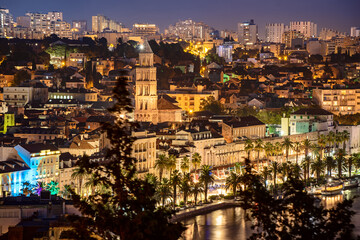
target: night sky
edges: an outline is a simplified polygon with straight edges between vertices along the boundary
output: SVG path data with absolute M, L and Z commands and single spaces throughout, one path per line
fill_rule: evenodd
M 9 8 L 11 12 L 15 17 L 23 15 L 28 11 L 32 12 L 63 11 L 66 22 L 77 19 L 83 19 L 88 20 L 88 26 L 91 26 L 91 15 L 102 14 L 125 24 L 125 26 L 130 27 L 136 22 L 156 23 L 160 27 L 161 33 L 170 24 L 174 24 L 176 21 L 190 18 L 196 21 L 202 21 L 217 29 L 236 29 L 236 23 L 250 19 L 254 19 L 259 26 L 260 35 L 264 34 L 265 23 L 270 23 L 281 22 L 287 24 L 291 21 L 310 20 L 318 24 L 318 32 L 323 27 L 332 28 L 340 31 L 349 33 L 351 26 L 360 26 L 360 0 L 257 0 L 183 0 L 179 1 L 163 0 L 132 0 L 128 1 L 116 0 L 26 0 L 0 0 L 0 7 Z

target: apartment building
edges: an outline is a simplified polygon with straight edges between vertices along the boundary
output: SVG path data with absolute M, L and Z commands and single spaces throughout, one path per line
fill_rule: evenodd
M 355 89 L 313 89 L 313 98 L 318 105 L 324 109 L 333 113 L 337 115 L 341 114 L 343 115 L 360 113 L 360 88 Z

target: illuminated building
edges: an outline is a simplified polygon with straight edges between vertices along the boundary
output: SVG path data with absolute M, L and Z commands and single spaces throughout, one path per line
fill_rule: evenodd
M 282 43 L 286 45 L 284 46 L 287 48 L 292 48 L 294 44 L 294 40 L 297 39 L 303 39 L 305 35 L 300 32 L 295 30 L 288 30 L 290 31 L 285 31 L 282 36 Z
M 175 103 L 176 105 L 185 111 L 190 112 L 195 112 L 200 111 L 200 106 L 201 108 L 202 101 L 210 97 L 214 97 L 215 100 L 218 100 L 219 94 L 218 90 L 206 90 L 205 91 L 204 86 L 199 85 L 195 88 L 191 87 L 178 87 L 174 85 L 170 85 L 170 91 L 164 91 L 164 93 L 173 98 L 178 103 Z
M 310 38 L 317 37 L 317 24 L 314 23 L 310 21 L 293 21 L 295 22 L 290 22 L 290 30 L 293 31 L 297 31 L 304 35 L 304 36 L 306 39 Z
M 5 37 L 9 35 L 8 32 L 10 27 L 11 28 L 13 24 L 13 18 L 9 11 L 9 9 L 1 8 L 0 9 L 0 36 L 5 36 Z
M 257 26 L 254 22 L 254 20 L 250 20 L 249 22 L 238 23 L 238 40 L 240 44 L 247 45 L 254 45 L 258 40 L 258 30 Z
M 333 114 L 330 112 L 323 109 L 307 109 L 305 108 L 291 113 L 289 118 L 281 118 L 281 126 L 283 134 L 281 135 L 293 135 L 306 133 L 320 131 L 330 131 L 334 129 Z
M 158 122 L 157 101 L 158 100 L 157 89 L 156 68 L 153 64 L 154 59 L 152 50 L 150 46 L 146 40 L 139 54 L 139 66 L 135 68 L 135 90 L 136 88 L 135 97 L 135 120 L 139 121 L 143 121 L 152 122 L 155 124 Z
M 313 98 L 317 104 L 326 110 L 338 115 L 340 114 L 344 115 L 349 114 L 355 114 L 360 113 L 360 89 L 326 89 L 313 89 Z
M 252 116 L 247 116 L 249 117 L 242 117 L 238 119 L 233 119 L 228 121 L 224 121 L 222 124 L 222 134 L 226 141 L 229 143 L 233 142 L 233 141 L 241 139 L 245 137 L 251 139 L 263 138 L 265 137 L 266 129 L 266 125 L 262 122 L 256 118 Z
M 70 53 L 68 59 L 67 57 L 67 61 L 66 65 L 69 67 L 75 67 L 79 69 L 80 72 L 84 67 L 87 60 L 86 55 L 83 53 Z
M 216 48 L 216 52 L 219 56 L 224 58 L 226 62 L 232 62 L 233 46 L 232 44 L 228 44 L 224 43 L 226 44 L 221 45 Z
M 108 31 L 121 32 L 122 26 L 122 24 L 110 19 L 105 16 L 101 15 L 96 15 L 98 16 L 92 16 L 92 31 L 96 33 L 100 33 L 106 31 Z
M 165 31 L 165 35 L 173 36 L 182 39 L 189 41 L 192 40 L 206 41 L 210 39 L 210 33 L 214 30 L 203 22 L 196 22 L 190 19 L 186 20 L 177 22 L 175 25 L 170 25 Z
M 18 17 L 17 17 L 16 21 L 17 27 L 31 28 L 30 27 L 30 23 L 31 19 L 30 16 L 20 16 Z
M 154 24 L 134 24 L 132 30 L 133 35 L 137 36 L 141 36 L 143 37 L 148 36 L 155 35 L 159 33 L 159 28 Z
M 285 29 L 285 25 L 282 23 L 273 23 L 269 24 L 266 24 L 266 28 L 265 39 L 266 42 L 277 43 L 281 43 L 282 35 L 284 33 Z
M 360 27 L 351 27 L 350 34 L 351 37 L 360 37 Z
M 35 184 L 38 182 L 42 182 L 47 183 L 51 181 L 59 182 L 59 160 L 60 152 L 54 145 L 42 144 L 20 144 L 15 147 L 16 155 L 10 155 L 8 160 L 0 162 L 0 185 L 2 189 L 0 196 L 2 196 L 10 194 L 14 196 L 18 195 L 22 193 L 23 183 L 28 182 L 31 184 Z
M 73 20 L 72 23 L 72 27 L 74 30 L 75 28 L 78 33 L 83 33 L 87 31 L 87 21 L 85 20 Z
M 134 117 L 136 121 L 145 122 L 152 122 L 154 125 L 160 122 L 175 121 L 182 121 L 182 112 L 181 108 L 177 106 L 172 102 L 170 100 L 163 97 L 158 97 L 157 89 L 156 68 L 154 65 L 154 55 L 150 46 L 146 40 L 139 54 L 139 65 L 134 70 L 135 78 L 135 106 Z

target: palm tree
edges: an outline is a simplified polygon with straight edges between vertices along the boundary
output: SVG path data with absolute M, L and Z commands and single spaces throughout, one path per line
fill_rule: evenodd
M 285 138 L 282 144 L 283 149 L 285 149 L 286 159 L 288 161 L 289 161 L 288 156 L 289 158 L 289 151 L 293 146 L 293 142 L 289 139 L 291 138 Z
M 309 139 L 305 139 L 302 143 L 302 148 L 303 148 L 305 153 L 305 157 L 307 157 L 309 154 L 309 150 L 311 149 L 312 145 Z
M 328 142 L 331 149 L 335 148 L 334 147 L 334 145 L 336 141 L 336 136 L 334 132 L 332 130 L 327 136 L 327 142 Z
M 341 132 L 339 132 L 335 134 L 335 145 L 337 149 L 342 142 L 343 142 L 343 136 Z
M 162 206 L 165 206 L 165 203 L 166 199 L 172 196 L 172 193 L 170 187 L 170 183 L 168 179 L 167 178 L 163 178 L 161 183 L 160 184 L 157 189 L 157 193 L 162 202 Z
M 260 150 L 261 152 L 264 148 L 263 142 L 262 139 L 259 138 L 255 140 L 254 149 L 256 152 L 257 150 L 257 170 L 259 173 L 260 161 Z
M 342 176 L 342 171 L 344 160 L 344 156 L 345 154 L 343 149 L 338 149 L 337 153 L 336 154 L 336 158 L 338 173 L 338 177 L 341 178 Z
M 78 182 L 78 193 L 81 197 L 82 192 L 82 188 L 84 177 L 85 179 L 88 175 L 88 173 L 83 169 L 85 168 L 76 167 L 73 171 L 71 177 L 77 180 Z
M 348 172 L 348 176 L 351 177 L 352 168 L 356 160 L 357 156 L 357 154 L 352 154 L 351 156 L 346 159 L 346 161 Z
M 241 171 L 241 163 L 240 162 L 236 162 L 234 165 L 234 171 L 239 174 Z
M 264 182 L 265 188 L 267 188 L 267 181 L 270 176 L 271 176 L 271 171 L 268 167 L 264 167 L 261 173 L 261 176 Z
M 187 203 L 187 197 L 189 193 L 191 190 L 191 184 L 190 186 L 191 181 L 190 177 L 190 173 L 184 173 L 182 178 L 181 179 L 180 186 L 180 190 L 181 190 L 183 194 L 183 199 L 185 207 Z
M 168 160 L 166 165 L 166 169 L 171 173 L 172 171 L 176 169 L 176 156 L 174 155 L 169 155 L 168 159 L 166 160 Z
M 341 134 L 343 143 L 343 150 L 345 154 L 346 152 L 346 142 L 349 141 L 350 137 L 350 133 L 349 132 L 345 130 L 345 132 L 344 130 Z
M 328 156 L 327 158 L 326 156 L 325 162 L 325 166 L 327 170 L 327 175 L 330 176 L 332 175 L 332 168 L 333 170 L 336 166 L 336 164 L 334 158 L 330 156 Z
M 320 149 L 320 159 L 323 159 L 323 152 L 327 144 L 326 136 L 322 134 L 321 134 L 318 139 L 318 145 Z
M 247 157 L 250 161 L 250 156 L 251 152 L 254 148 L 254 145 L 252 140 L 250 139 L 246 139 L 244 149 L 247 153 L 248 157 Z
M 155 169 L 156 167 L 159 171 L 159 180 L 162 181 L 162 178 L 163 172 L 166 168 L 167 170 L 168 162 L 168 157 L 167 159 L 166 155 L 162 154 L 156 159 L 155 164 Z
M 179 171 L 178 170 L 174 170 L 171 175 L 170 182 L 171 185 L 173 189 L 173 208 L 175 209 L 176 204 L 177 192 L 177 186 L 179 186 L 181 182 L 181 176 Z
M 299 179 L 301 174 L 301 169 L 300 165 L 295 163 L 296 164 L 291 164 L 290 166 L 291 172 L 294 176 L 295 178 Z
M 290 164 L 289 166 L 288 162 L 283 162 L 279 167 L 279 173 L 281 173 L 283 183 L 284 182 L 285 182 L 290 172 Z
M 324 163 L 319 156 L 318 158 L 317 156 L 317 160 L 311 163 L 312 174 L 316 173 L 316 179 L 319 180 L 321 174 L 323 173 L 324 169 Z
M 304 169 L 304 178 L 305 182 L 310 179 L 310 168 L 311 160 L 310 156 L 305 156 L 304 160 L 302 164 Z
M 148 173 L 144 176 L 146 177 L 144 178 L 146 181 L 147 182 L 154 186 L 155 190 L 158 184 L 158 180 L 157 177 L 153 174 L 152 173 Z
M 295 150 L 296 156 L 296 164 L 298 164 L 298 156 L 301 151 L 302 147 L 301 143 L 299 142 L 294 142 L 293 147 L 294 152 Z
M 275 161 L 274 161 L 271 163 L 270 170 L 272 174 L 274 189 L 274 194 L 276 190 L 276 180 L 279 169 L 279 163 Z
M 266 142 L 264 146 L 265 153 L 267 160 L 269 160 L 269 156 L 271 156 L 274 152 L 274 145 L 270 142 Z
M 188 172 L 190 167 L 190 162 L 189 158 L 185 156 L 185 157 L 182 158 L 180 165 L 180 169 L 181 169 L 183 173 Z
M 197 204 L 197 198 L 198 194 L 204 192 L 204 190 L 202 182 L 197 182 L 192 184 L 191 193 L 192 193 L 194 197 L 195 205 Z
M 231 171 L 229 176 L 226 179 L 226 181 L 225 185 L 226 189 L 232 189 L 233 191 L 233 195 L 235 199 L 236 196 L 236 191 L 237 187 L 241 181 L 241 179 L 239 175 L 233 171 Z
M 208 186 L 209 184 L 214 182 L 214 178 L 211 172 L 211 167 L 208 165 L 203 165 L 201 169 L 201 174 L 199 179 L 204 185 L 205 198 L 205 202 L 207 202 L 207 198 Z
M 282 155 L 283 151 L 282 153 L 282 144 L 280 142 L 276 142 L 274 148 L 274 154 L 276 155 L 276 159 L 278 162 L 278 156 Z
M 195 171 L 196 173 L 196 171 L 200 165 L 201 163 L 201 159 L 202 161 L 200 154 L 198 153 L 194 153 L 192 156 L 191 162 L 194 167 Z

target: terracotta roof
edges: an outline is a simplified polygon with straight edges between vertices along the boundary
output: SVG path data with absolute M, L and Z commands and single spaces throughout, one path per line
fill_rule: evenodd
M 158 110 L 172 110 L 181 109 L 181 108 L 175 105 L 166 99 L 165 98 L 162 98 L 158 99 L 158 101 L 157 106 Z

